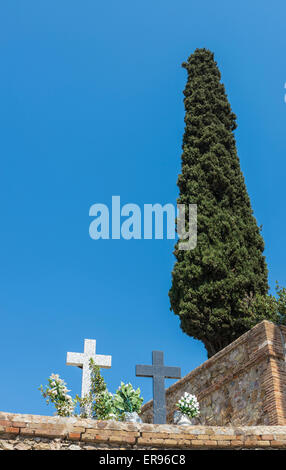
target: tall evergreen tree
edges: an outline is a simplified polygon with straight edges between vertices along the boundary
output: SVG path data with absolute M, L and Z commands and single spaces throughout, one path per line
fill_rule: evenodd
M 248 299 L 266 295 L 268 289 L 266 261 L 263 255 L 264 243 L 253 214 L 237 154 L 234 133 L 236 126 L 236 116 L 232 111 L 226 95 L 224 85 L 220 82 L 221 76 L 212 52 L 206 49 L 197 49 L 182 66 L 187 70 L 188 78 L 184 92 L 185 116 L 185 131 L 183 139 L 182 169 L 177 181 L 180 192 L 178 204 L 197 204 L 198 218 L 198 229 L 197 248 L 187 251 L 179 250 L 177 243 L 174 253 L 177 259 L 172 275 L 172 286 L 169 293 L 171 308 L 180 318 L 181 327 L 184 332 L 203 342 L 210 357 L 245 332 L 257 322 L 255 315 L 251 316 L 248 309 L 243 309 L 242 303 Z

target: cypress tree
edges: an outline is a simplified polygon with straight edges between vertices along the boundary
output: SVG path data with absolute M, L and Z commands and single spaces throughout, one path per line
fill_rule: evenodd
M 179 250 L 177 243 L 174 253 L 177 259 L 172 274 L 172 285 L 169 293 L 171 308 L 179 317 L 182 330 L 189 335 L 204 342 L 209 358 L 230 343 L 250 328 L 263 317 L 250 316 L 249 309 L 243 309 L 243 301 L 267 294 L 268 289 L 266 261 L 263 255 L 264 242 L 254 217 L 237 154 L 234 133 L 236 126 L 236 117 L 230 106 L 213 53 L 206 49 L 196 49 L 186 62 L 182 64 L 189 74 L 184 92 L 185 120 L 181 173 L 178 178 L 179 195 L 178 204 L 197 204 L 198 217 L 197 222 L 198 231 L 196 248 L 188 251 Z

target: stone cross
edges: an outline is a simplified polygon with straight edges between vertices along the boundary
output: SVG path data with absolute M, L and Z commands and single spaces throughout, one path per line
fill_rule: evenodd
M 92 357 L 95 365 L 104 368 L 110 368 L 112 356 L 96 355 L 96 340 L 86 339 L 84 341 L 84 352 L 80 353 L 68 352 L 67 355 L 66 365 L 77 366 L 82 369 L 82 379 L 81 398 L 89 394 L 91 387 L 91 373 L 89 365 L 89 362 Z
M 152 351 L 152 365 L 136 365 L 136 376 L 147 377 L 153 377 L 153 424 L 166 424 L 166 414 L 165 391 L 165 378 L 181 378 L 181 369 L 178 367 L 170 367 L 164 366 L 164 353 L 161 351 Z

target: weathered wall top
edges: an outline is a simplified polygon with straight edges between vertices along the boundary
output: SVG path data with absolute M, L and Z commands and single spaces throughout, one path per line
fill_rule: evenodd
M 228 427 L 198 426 L 184 426 L 120 423 L 113 421 L 98 421 L 90 419 L 52 417 L 6 413 L 0 413 L 0 449 L 9 450 L 65 450 L 128 449 L 220 449 L 277 448 L 282 449 L 286 448 L 286 426 Z

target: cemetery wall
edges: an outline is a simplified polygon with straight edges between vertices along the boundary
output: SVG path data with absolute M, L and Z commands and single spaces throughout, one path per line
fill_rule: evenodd
M 112 421 L 97 421 L 89 419 L 52 417 L 6 413 L 0 413 L 0 450 L 59 450 L 136 449 L 148 450 L 153 449 L 277 449 L 286 449 L 286 426 L 226 427 L 200 426 L 184 426 L 120 423 Z
M 192 424 L 213 425 L 286 425 L 286 384 L 285 347 L 286 327 L 276 325 L 267 321 L 263 321 L 205 362 L 200 366 L 172 385 L 166 390 L 167 422 L 172 424 L 175 405 L 185 391 L 196 395 L 200 403 L 201 413 L 199 418 L 193 420 Z M 153 402 L 149 401 L 143 407 L 141 416 L 144 422 L 149 423 L 153 422 Z

